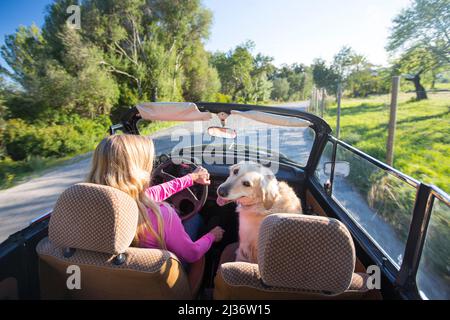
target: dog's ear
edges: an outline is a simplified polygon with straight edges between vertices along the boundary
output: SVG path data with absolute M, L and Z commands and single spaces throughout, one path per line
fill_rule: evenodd
M 234 169 L 238 169 L 242 164 L 242 161 L 229 167 L 230 174 L 231 173 L 233 173 Z
M 277 181 L 273 175 L 264 175 L 261 181 L 262 197 L 263 205 L 266 210 L 271 209 L 275 200 L 278 196 L 279 194 L 279 190 Z

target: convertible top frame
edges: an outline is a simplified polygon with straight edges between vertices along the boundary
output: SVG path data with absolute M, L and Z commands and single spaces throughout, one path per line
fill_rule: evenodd
M 306 165 L 303 169 L 307 172 L 313 173 L 319 160 L 327 140 L 328 135 L 332 132 L 331 127 L 321 118 L 313 114 L 292 108 L 274 107 L 270 106 L 250 105 L 223 103 L 199 102 L 195 103 L 200 111 L 206 111 L 217 114 L 221 112 L 230 114 L 231 110 L 242 111 L 258 111 L 275 114 L 276 115 L 296 117 L 309 121 L 311 124 L 310 128 L 312 128 L 315 132 L 316 137 L 311 150 L 311 154 Z M 117 130 L 121 130 L 126 133 L 131 134 L 139 134 L 137 123 L 142 119 L 137 108 L 131 106 L 121 119 L 121 123 L 110 127 L 110 134 L 114 134 Z

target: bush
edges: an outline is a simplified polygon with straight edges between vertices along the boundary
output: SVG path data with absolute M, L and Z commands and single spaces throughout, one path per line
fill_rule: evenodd
M 26 161 L 13 161 L 11 158 L 7 157 L 0 161 L 0 189 L 12 187 L 15 181 L 15 180 L 33 172 L 44 169 L 46 164 L 45 159 L 38 157 L 33 157 Z
M 232 101 L 232 97 L 229 95 L 224 94 L 220 93 L 216 93 L 213 99 L 213 102 L 224 103 L 231 103 Z
M 87 151 L 95 146 L 95 145 L 105 134 L 110 122 L 108 118 L 103 116 L 99 117 L 94 120 L 84 119 L 77 116 L 63 116 L 55 119 L 53 123 L 48 124 L 42 123 L 30 124 L 20 119 L 14 119 L 8 120 L 6 126 L 4 134 L 4 144 L 8 155 L 15 161 L 24 160 L 31 157 L 62 157 Z

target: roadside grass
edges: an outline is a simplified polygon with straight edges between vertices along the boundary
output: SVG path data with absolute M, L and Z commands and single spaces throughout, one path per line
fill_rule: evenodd
M 434 89 L 437 90 L 450 90 L 450 82 L 448 83 L 436 83 Z
M 47 158 L 39 157 L 31 157 L 22 161 L 14 161 L 10 159 L 7 159 L 0 161 L 0 172 L 1 176 L 0 183 L 0 190 L 10 188 L 18 184 L 26 181 L 30 179 L 38 177 L 42 175 L 46 172 L 52 169 L 63 165 L 67 165 L 81 160 L 88 156 L 86 153 L 78 156 L 74 155 L 70 155 L 62 158 L 57 158 L 51 157 Z
M 180 124 L 180 122 L 170 121 L 155 121 L 151 122 L 145 121 L 140 121 L 138 124 L 138 128 L 140 135 L 144 135 L 147 136 L 157 132 L 157 131 L 161 130 Z
M 450 193 L 450 92 L 429 93 L 429 100 L 413 101 L 414 93 L 404 93 L 400 95 L 397 113 L 397 120 L 394 150 L 394 167 L 399 170 L 419 180 L 429 183 L 434 184 L 445 191 Z M 373 96 L 366 99 L 344 99 L 342 103 L 341 118 L 341 139 L 374 157 L 384 162 L 386 157 L 386 143 L 388 127 L 390 98 L 387 94 L 380 96 Z M 326 110 L 324 117 L 335 132 L 337 106 L 334 101 Z
M 65 157 L 60 158 L 52 157 L 30 157 L 21 161 L 14 161 L 9 158 L 0 161 L 0 190 L 10 188 L 20 183 L 22 183 L 30 179 L 38 177 L 55 168 L 77 162 L 91 156 L 91 153 L 103 137 L 98 137 L 97 139 L 93 139 L 94 143 L 79 153 L 75 154 L 71 154 Z M 175 122 L 146 122 L 142 121 L 139 128 L 141 135 L 150 135 L 160 130 L 178 124 Z

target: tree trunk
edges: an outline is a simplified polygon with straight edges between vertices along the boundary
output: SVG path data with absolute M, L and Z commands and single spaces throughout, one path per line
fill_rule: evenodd
M 432 73 L 432 80 L 431 87 L 430 89 L 434 90 L 435 88 L 436 79 L 436 75 L 434 71 Z
M 423 86 L 420 82 L 421 81 L 420 74 L 416 74 L 414 77 L 410 78 L 406 78 L 406 80 L 411 81 L 414 83 L 416 95 L 416 99 L 417 101 L 421 100 L 428 99 L 427 94 L 424 87 Z

